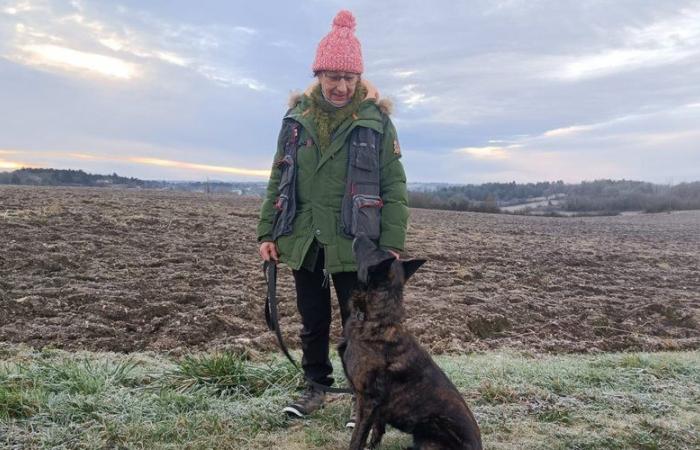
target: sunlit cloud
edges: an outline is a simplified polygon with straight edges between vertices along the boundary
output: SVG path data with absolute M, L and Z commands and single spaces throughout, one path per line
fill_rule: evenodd
M 27 58 L 21 58 L 31 65 L 55 67 L 66 70 L 76 70 L 100 75 L 108 77 L 127 80 L 135 77 L 137 74 L 136 65 L 117 58 L 98 54 L 85 52 L 66 47 L 54 45 L 29 45 L 20 48 L 27 54 Z
M 402 87 L 397 93 L 398 99 L 410 109 L 427 102 L 431 100 L 426 94 L 420 91 L 418 86 L 414 84 L 409 84 Z
M 23 154 L 25 159 L 29 157 L 39 157 L 45 159 L 79 160 L 89 162 L 109 162 L 128 163 L 199 172 L 228 174 L 251 177 L 266 178 L 270 175 L 269 169 L 254 169 L 238 167 L 196 163 L 151 157 L 121 156 L 103 155 L 83 152 L 45 151 L 0 150 L 0 155 L 11 155 Z M 0 168 L 14 170 L 23 167 L 38 167 L 35 163 L 12 161 L 0 158 Z
M 186 60 L 180 56 L 174 53 L 168 52 L 160 51 L 155 53 L 156 57 L 157 57 L 163 61 L 179 66 L 183 67 L 188 65 Z
M 96 20 L 91 20 L 80 14 L 71 14 L 73 15 L 64 16 L 59 19 L 60 22 L 71 22 L 89 30 L 95 33 L 100 33 L 104 32 L 107 26 L 101 22 Z
M 114 51 L 118 51 L 122 50 L 125 46 L 126 42 L 114 37 L 110 37 L 108 38 L 103 38 L 99 39 L 99 43 L 108 48 Z
M 24 38 L 29 39 L 33 41 L 38 39 L 44 42 L 49 41 L 53 43 L 60 42 L 64 40 L 57 36 L 53 35 L 40 31 L 28 26 L 23 23 L 17 23 L 15 26 L 15 30 L 18 35 Z
M 455 150 L 455 153 L 468 155 L 477 159 L 496 160 L 508 159 L 508 148 L 515 148 L 516 146 L 501 147 L 497 146 L 484 146 L 482 147 L 466 147 Z
M 227 64 L 221 65 L 212 60 L 207 50 L 219 47 L 221 38 L 217 33 L 232 33 L 247 36 L 255 36 L 259 31 L 250 27 L 236 26 L 224 29 L 214 27 L 214 31 L 182 23 L 172 23 L 148 18 L 139 12 L 123 9 L 124 13 L 135 15 L 141 23 L 145 22 L 152 28 L 142 31 L 129 25 L 121 27 L 94 17 L 80 2 L 73 1 L 74 12 L 57 16 L 50 9 L 45 11 L 45 18 L 37 14 L 22 16 L 23 22 L 15 25 L 15 40 L 7 43 L 15 51 L 6 56 L 15 62 L 27 65 L 94 74 L 124 80 L 135 78 L 142 71 L 136 69 L 156 61 L 190 69 L 212 82 L 225 87 L 243 87 L 256 91 L 270 90 L 260 81 L 250 76 L 241 74 Z M 111 51 L 103 55 L 94 49 L 95 42 Z M 18 16 L 22 10 L 21 5 L 12 7 Z
M 72 158 L 84 160 L 90 160 L 94 161 L 99 160 L 112 160 L 113 158 L 82 153 L 79 153 L 74 152 L 70 153 L 67 153 L 68 156 Z
M 154 158 L 130 157 L 126 160 L 133 162 L 164 167 L 182 169 L 203 171 L 225 173 L 239 175 L 261 177 L 269 176 L 270 172 L 269 170 L 258 170 L 224 166 L 208 165 L 161 159 Z
M 15 15 L 32 10 L 32 5 L 27 1 L 23 1 L 13 4 L 15 5 L 8 6 L 2 9 L 3 12 L 9 15 Z
M 27 163 L 12 161 L 7 160 L 0 158 L 0 169 L 9 170 L 14 170 L 19 169 L 23 167 L 30 167 L 31 165 Z
M 141 58 L 156 59 L 175 65 L 183 67 L 189 64 L 185 58 L 173 52 L 157 50 L 150 50 L 138 47 L 126 40 L 113 36 L 105 38 L 100 38 L 98 42 L 113 51 L 127 53 Z

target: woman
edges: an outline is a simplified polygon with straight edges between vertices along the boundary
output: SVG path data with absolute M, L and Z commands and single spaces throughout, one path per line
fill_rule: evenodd
M 265 200 L 262 206 L 257 231 L 261 258 L 285 263 L 292 268 L 297 294 L 297 304 L 303 326 L 301 337 L 303 354 L 302 365 L 306 378 L 321 385 L 332 386 L 332 367 L 328 355 L 331 314 L 329 278 L 332 277 L 344 325 L 349 311 L 348 299 L 357 281 L 356 265 L 352 251 L 352 237 L 359 233 L 367 234 L 397 257 L 403 250 L 408 217 L 406 180 L 395 129 L 389 118 L 388 102 L 380 100 L 377 90 L 361 77 L 363 66 L 360 43 L 354 35 L 355 19 L 349 11 L 340 11 L 334 19 L 331 32 L 320 41 L 312 68 L 317 79 L 304 94 L 294 96 L 284 119 Z M 320 408 L 325 400 L 325 392 L 310 384 L 299 399 L 284 409 L 287 414 L 302 417 Z

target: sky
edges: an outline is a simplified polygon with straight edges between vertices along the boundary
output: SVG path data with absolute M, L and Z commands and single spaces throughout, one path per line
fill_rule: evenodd
M 0 0 L 0 171 L 26 167 L 70 168 L 146 179 L 260 181 L 268 178 L 280 125 L 291 92 L 305 89 L 313 80 L 311 67 L 318 42 L 329 31 L 334 14 L 346 8 L 355 15 L 365 66 L 364 76 L 395 104 L 392 120 L 397 127 L 408 182 L 482 183 L 486 182 L 583 181 L 603 178 L 643 180 L 666 184 L 700 180 L 700 0 L 498 0 L 272 1 Z

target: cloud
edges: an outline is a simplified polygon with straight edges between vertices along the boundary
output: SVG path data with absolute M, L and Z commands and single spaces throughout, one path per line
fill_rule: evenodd
M 241 26 L 235 26 L 233 29 L 236 31 L 251 35 L 255 35 L 258 34 L 258 30 L 257 30 L 253 28 Z
M 74 49 L 53 45 L 29 45 L 18 49 L 26 55 L 16 55 L 16 60 L 30 65 L 55 67 L 67 70 L 84 71 L 109 77 L 128 80 L 134 78 L 137 74 L 136 65 L 117 58 L 80 51 Z
M 506 159 L 509 157 L 509 153 L 508 149 L 519 147 L 517 146 L 502 147 L 496 146 L 485 146 L 483 147 L 465 147 L 454 150 L 454 152 L 471 156 L 477 159 L 497 160 Z
M 87 163 L 109 162 L 122 163 L 128 163 L 133 165 L 150 166 L 169 169 L 173 169 L 193 174 L 219 174 L 232 175 L 250 178 L 264 179 L 270 176 L 270 169 L 258 169 L 183 161 L 155 157 L 124 155 L 119 156 L 96 153 L 69 151 L 32 151 L 10 150 L 0 150 L 0 155 L 15 155 L 13 159 L 20 155 L 26 161 L 11 160 L 0 158 L 0 168 L 13 170 L 25 167 L 56 167 L 56 161 L 73 162 L 69 167 L 75 167 Z
M 568 136 L 588 131 L 594 130 L 598 126 L 594 125 L 573 125 L 571 126 L 565 127 L 549 130 L 543 133 L 543 137 L 557 137 Z
M 700 0 L 669 2 L 529 2 L 522 0 L 455 2 L 445 9 L 417 0 L 382 3 L 358 0 L 349 5 L 358 20 L 357 34 L 362 44 L 366 74 L 384 96 L 393 97 L 397 106 L 392 118 L 399 133 L 409 180 L 474 182 L 509 179 L 524 181 L 561 177 L 568 180 L 615 175 L 645 179 L 700 178 L 700 154 L 696 132 L 700 118 Z M 193 2 L 105 2 L 74 0 L 15 0 L 0 5 L 0 85 L 3 91 L 0 131 L 3 147 L 56 149 L 83 148 L 86 155 L 123 155 L 194 164 L 249 169 L 269 167 L 288 91 L 308 85 L 314 52 L 338 8 L 337 2 L 300 3 L 295 11 L 294 28 L 305 33 L 290 32 L 289 10 L 254 2 L 242 9 L 231 2 L 210 2 L 205 9 Z M 40 162 L 101 168 L 127 168 L 148 177 L 192 176 L 209 172 L 172 166 L 62 155 L 62 160 L 45 157 Z M 90 69 L 112 60 L 75 64 L 93 56 L 112 58 L 132 66 L 134 76 L 128 81 Z M 67 49 L 68 56 L 47 58 L 56 48 Z M 0 154 L 4 161 L 25 161 L 28 157 Z M 86 75 L 109 81 L 94 83 Z
M 215 27 L 211 30 L 182 23 L 173 23 L 153 18 L 150 14 L 125 8 L 118 8 L 126 19 L 123 23 L 98 18 L 104 11 L 94 6 L 74 1 L 70 3 L 72 11 L 64 11 L 54 2 L 47 2 L 44 8 L 23 7 L 19 4 L 12 7 L 12 13 L 23 21 L 15 24 L 15 34 L 6 57 L 17 63 L 43 67 L 50 70 L 71 68 L 116 79 L 133 79 L 138 72 L 136 68 L 158 62 L 189 69 L 210 81 L 224 87 L 243 87 L 256 91 L 263 91 L 268 89 L 262 82 L 233 68 L 230 63 L 220 64 L 210 52 L 221 48 L 221 42 L 234 42 L 230 35 L 244 36 L 236 41 L 241 45 L 259 33 L 253 27 L 235 26 L 222 29 Z M 22 57 L 21 53 L 30 54 L 32 58 Z
M 567 64 L 560 70 L 552 74 L 556 78 L 568 81 L 577 81 L 589 78 L 606 76 L 620 72 L 652 66 L 668 64 L 681 60 L 695 53 L 691 51 L 674 48 L 662 48 L 658 49 L 615 49 L 607 50 L 598 54 L 582 56 Z
M 415 74 L 416 74 L 416 70 L 397 70 L 393 72 L 393 76 L 400 79 L 405 79 L 410 77 Z
M 246 176 L 259 177 L 269 177 L 271 171 L 265 170 L 248 169 L 236 167 L 222 166 L 192 163 L 154 158 L 132 157 L 127 157 L 126 161 L 142 164 L 152 165 L 164 167 L 183 169 L 198 171 L 221 173 Z
M 5 158 L 5 156 L 16 155 L 20 154 L 22 152 L 15 150 L 6 150 L 0 149 L 0 169 L 7 170 L 14 170 L 29 166 L 29 164 L 21 161 L 15 160 L 10 160 Z M 11 156 L 14 158 L 16 156 Z
M 27 167 L 27 165 L 26 164 L 21 162 L 11 161 L 0 158 L 0 169 L 9 170 L 14 170 L 19 169 L 23 167 Z
M 423 92 L 421 92 L 419 86 L 415 84 L 409 84 L 402 87 L 396 94 L 400 101 L 404 104 L 409 108 L 413 108 L 417 106 L 428 102 L 433 99 L 427 95 Z
M 264 84 L 252 78 L 242 77 L 228 70 L 217 67 L 203 65 L 196 68 L 197 72 L 206 78 L 224 87 L 237 86 L 244 86 L 255 91 L 264 91 L 269 90 Z
M 594 54 L 582 55 L 567 63 L 559 70 L 553 73 L 554 77 L 562 80 L 575 81 L 606 76 L 647 67 L 669 65 L 700 54 L 700 7 L 682 8 L 675 17 L 662 19 L 641 27 L 628 27 L 622 38 L 624 43 L 622 47 L 606 49 Z
M 601 178 L 645 179 L 664 183 L 671 179 L 682 181 L 697 180 L 700 176 L 697 168 L 700 167 L 700 130 L 696 125 L 700 120 L 700 110 L 684 105 L 648 113 L 623 116 L 594 124 L 570 126 L 549 130 L 537 135 L 517 137 L 509 140 L 489 139 L 493 143 L 510 143 L 506 145 L 494 145 L 459 148 L 451 152 L 449 166 L 456 168 L 465 167 L 465 163 L 459 158 L 469 157 L 470 161 L 489 163 L 475 167 L 471 172 L 482 171 L 475 176 L 484 181 L 495 181 L 508 172 L 514 181 L 531 181 L 561 179 L 571 182 Z M 685 161 L 681 168 L 675 161 Z
M 15 15 L 29 11 L 33 10 L 31 3 L 28 1 L 20 1 L 15 3 L 10 6 L 7 6 L 1 11 L 9 15 Z
M 191 64 L 185 57 L 173 52 L 154 49 L 150 50 L 136 45 L 128 40 L 113 35 L 109 37 L 98 38 L 98 42 L 105 47 L 117 53 L 129 54 L 136 57 L 146 59 L 154 59 L 181 67 L 185 67 Z

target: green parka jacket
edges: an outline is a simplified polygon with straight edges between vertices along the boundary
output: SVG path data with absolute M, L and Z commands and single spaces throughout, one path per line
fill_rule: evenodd
M 371 84 L 362 80 L 368 92 L 355 114 L 342 123 L 334 133 L 332 143 L 322 155 L 316 145 L 317 139 L 313 120 L 309 111 L 311 101 L 308 95 L 313 87 L 290 101 L 291 109 L 286 116 L 300 123 L 299 142 L 304 143 L 297 152 L 297 208 L 292 233 L 287 236 L 280 236 L 276 242 L 280 260 L 295 270 L 300 268 L 314 238 L 324 247 L 325 268 L 329 273 L 356 271 L 357 267 L 352 251 L 352 241 L 341 233 L 340 212 L 346 185 L 349 137 L 353 129 L 359 126 L 371 128 L 382 134 L 382 143 L 380 152 L 380 173 L 381 179 L 380 194 L 382 198 L 380 247 L 403 251 L 408 219 L 408 195 L 406 191 L 406 176 L 400 160 L 401 154 L 394 126 L 389 118 L 389 104 L 379 100 L 377 92 Z M 276 210 L 274 208 L 281 172 L 273 163 L 267 193 L 261 209 L 257 232 L 259 242 L 272 241 L 272 225 Z M 280 135 L 274 161 L 278 160 L 284 156 L 284 142 Z
M 342 123 L 334 133 L 332 142 L 323 155 L 316 146 L 317 139 L 313 120 L 309 111 L 311 101 L 308 95 L 314 86 L 310 87 L 304 95 L 294 97 L 290 102 L 291 109 L 286 116 L 300 123 L 299 141 L 303 145 L 297 150 L 296 209 L 292 233 L 278 238 L 276 243 L 281 261 L 296 270 L 302 266 L 305 257 L 315 238 L 324 248 L 326 270 L 331 273 L 358 270 L 352 251 L 352 240 L 347 238 L 341 233 L 340 212 L 346 185 L 349 137 L 354 128 L 360 126 L 372 128 L 382 134 L 380 162 L 380 173 L 381 179 L 380 194 L 382 198 L 380 247 L 403 251 L 408 218 L 406 179 L 395 129 L 389 117 L 389 104 L 379 100 L 377 91 L 371 84 L 363 80 L 368 93 L 355 114 Z M 284 156 L 284 143 L 280 135 L 265 198 L 261 208 L 257 232 L 258 242 L 272 241 L 273 220 L 276 212 L 274 205 L 277 196 L 281 171 L 274 163 Z

